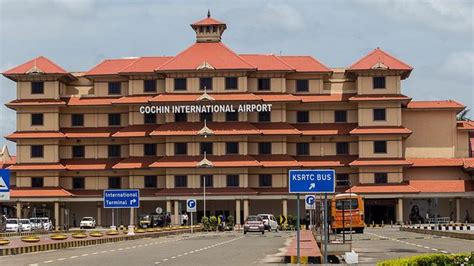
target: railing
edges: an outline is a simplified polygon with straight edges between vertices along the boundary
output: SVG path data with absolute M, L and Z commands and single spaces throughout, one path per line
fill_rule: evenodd
M 449 218 L 451 217 L 437 217 L 433 218 L 429 218 L 428 222 L 431 223 L 437 224 L 444 223 L 449 223 L 451 219 Z

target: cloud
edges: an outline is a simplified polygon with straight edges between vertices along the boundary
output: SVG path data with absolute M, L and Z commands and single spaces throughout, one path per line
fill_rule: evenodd
M 440 72 L 459 77 L 464 78 L 468 78 L 472 84 L 474 73 L 473 74 L 474 58 L 474 51 L 458 51 L 448 55 L 445 60 L 441 68 L 440 67 Z

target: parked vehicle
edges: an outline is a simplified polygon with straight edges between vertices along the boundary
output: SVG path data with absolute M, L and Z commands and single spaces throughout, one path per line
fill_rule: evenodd
M 244 225 L 244 234 L 246 234 L 248 232 L 261 232 L 263 235 L 265 232 L 265 227 L 263 221 L 261 217 L 257 215 L 251 215 L 246 218 Z
M 37 230 L 42 229 L 43 225 L 42 227 L 42 222 L 40 218 L 30 218 L 29 221 L 30 219 L 31 229 L 33 230 Z
M 331 201 L 331 227 L 334 232 L 339 233 L 344 230 L 348 230 L 351 228 L 357 233 L 363 233 L 365 228 L 364 215 L 364 201 L 362 196 L 352 193 L 344 193 L 335 195 Z
M 272 231 L 273 229 L 276 233 L 278 230 L 278 223 L 276 220 L 276 219 L 273 214 L 261 214 L 257 215 L 260 216 L 264 222 L 265 230 Z
M 164 216 L 160 214 L 143 214 L 139 216 L 139 226 L 140 228 L 144 228 L 159 227 L 164 226 Z
M 38 218 L 42 221 L 42 229 L 46 230 L 48 231 L 53 229 L 53 227 L 52 223 L 50 219 L 46 217 L 40 217 L 42 218 Z
M 21 229 L 23 231 L 24 231 L 28 232 L 32 230 L 32 227 L 29 219 L 20 219 Z
M 6 232 L 21 232 L 22 229 L 21 226 L 19 219 L 15 218 L 10 218 L 6 220 Z
M 87 227 L 88 228 L 95 228 L 96 226 L 96 222 L 94 218 L 92 217 L 83 217 L 80 223 L 80 228 L 82 229 Z

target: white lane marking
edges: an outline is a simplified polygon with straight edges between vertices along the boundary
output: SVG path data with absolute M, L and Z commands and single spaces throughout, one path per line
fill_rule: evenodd
M 168 261 L 168 259 L 166 258 L 164 259 L 162 260 L 164 261 Z
M 61 261 L 67 259 L 65 258 L 59 258 L 56 260 Z
M 442 250 L 441 251 L 442 253 L 447 254 L 449 252 Z
M 34 264 L 29 264 L 29 266 L 38 266 L 38 264 L 36 263 Z
M 417 247 L 426 249 L 439 252 L 446 254 L 448 254 L 448 252 L 440 249 L 432 248 L 430 247 L 417 244 L 411 243 L 404 241 L 400 241 L 400 243 L 403 243 L 409 245 L 415 246 Z M 397 241 L 396 239 L 392 238 L 387 238 L 380 235 L 379 235 L 372 233 L 366 233 L 377 237 L 378 237 L 382 239 L 388 239 L 393 241 Z
M 177 256 L 172 256 L 171 259 L 175 259 L 176 257 Z
M 102 254 L 108 252 L 106 251 L 101 251 Z
M 72 257 L 68 257 L 71 259 L 77 258 L 79 256 L 70 256 Z
M 115 252 L 117 250 L 113 249 L 108 251 L 112 252 Z
M 92 255 L 96 255 L 100 252 L 95 252 L 93 253 L 92 254 Z
M 49 260 L 47 261 L 43 261 L 44 264 L 45 262 L 45 264 L 53 262 L 53 260 Z
M 84 257 L 90 255 L 86 253 L 87 254 L 83 254 L 80 256 Z
M 160 262 L 158 261 L 156 262 L 154 263 L 156 264 L 160 264 Z

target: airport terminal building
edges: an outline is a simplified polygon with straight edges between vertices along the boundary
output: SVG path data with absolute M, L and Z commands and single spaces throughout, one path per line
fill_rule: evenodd
M 103 189 L 140 188 L 141 206 L 132 213 L 135 218 L 140 214 L 151 213 L 158 207 L 173 214 L 173 222 L 179 222 L 179 214 L 186 209 L 185 200 L 191 198 L 198 199 L 196 220 L 203 216 L 204 186 L 207 215 L 221 214 L 233 215 L 239 223 L 249 214 L 270 213 L 277 215 L 296 214 L 296 197 L 288 192 L 288 169 L 336 169 L 338 192 L 350 191 L 365 196 L 365 219 L 367 223 L 409 222 L 412 210 L 417 205 L 421 215 L 448 217 L 455 221 L 463 221 L 466 210 L 474 215 L 474 163 L 470 135 L 474 130 L 474 121 L 457 121 L 457 115 L 466 107 L 452 100 L 434 101 L 415 101 L 402 93 L 402 82 L 411 75 L 412 67 L 379 48 L 375 49 L 346 68 L 329 68 L 311 56 L 236 53 L 222 42 L 221 37 L 228 26 L 209 16 L 190 25 L 196 34 L 196 42 L 175 56 L 166 56 L 108 59 L 84 72 L 69 72 L 45 57 L 39 57 L 4 72 L 5 77 L 16 82 L 17 98 L 5 105 L 16 111 L 17 129 L 5 138 L 16 143 L 16 156 L 10 156 L 4 150 L 0 167 L 12 170 L 11 200 L 0 203 L 2 212 L 10 217 L 51 216 L 57 225 L 72 224 L 73 217 L 94 216 L 99 226 L 111 225 L 111 209 L 102 208 Z M 121 208 L 117 212 L 119 224 L 128 224 L 131 211 Z

